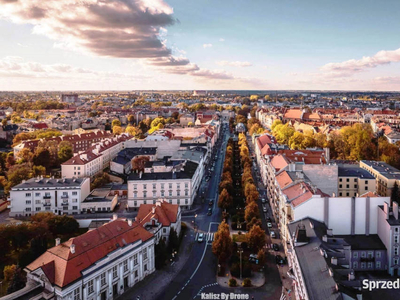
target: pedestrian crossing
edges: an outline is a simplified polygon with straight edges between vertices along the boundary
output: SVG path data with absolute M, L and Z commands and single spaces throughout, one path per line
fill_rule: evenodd
M 201 241 L 203 241 L 211 243 L 215 240 L 214 239 L 215 232 L 206 232 L 208 233 L 203 233 L 203 237 L 202 240 L 199 240 L 200 233 L 196 233 L 195 237 L 195 241 L 203 242 Z

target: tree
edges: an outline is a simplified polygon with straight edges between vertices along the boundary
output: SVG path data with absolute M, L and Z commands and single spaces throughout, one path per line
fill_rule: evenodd
M 2 126 L 6 126 L 8 121 L 6 120 L 8 119 L 3 119 L 2 122 Z
M 130 125 L 125 128 L 125 132 L 132 136 L 136 137 L 137 136 L 141 134 L 141 130 L 137 127 L 133 126 L 131 126 Z
M 155 266 L 158 270 L 163 268 L 165 264 L 165 262 L 167 258 L 167 247 L 164 238 L 161 238 L 158 244 L 156 244 L 155 249 Z
M 39 176 L 43 176 L 46 175 L 46 168 L 42 166 L 33 166 L 32 168 L 33 176 L 35 177 Z
M 157 127 L 160 124 L 165 125 L 165 119 L 162 117 L 158 117 L 154 119 L 151 123 L 151 128 Z
M 104 173 L 98 174 L 94 177 L 93 183 L 92 181 L 91 186 L 91 190 L 95 189 L 96 188 L 100 187 L 110 182 L 111 182 L 110 176 L 106 173 L 102 172 Z
M 10 283 L 9 284 L 7 291 L 7 295 L 8 294 L 12 293 L 21 289 L 25 286 L 25 282 L 23 277 L 22 274 L 21 269 L 17 267 L 14 272 Z
M 62 141 L 58 146 L 58 159 L 60 163 L 63 163 L 73 157 L 73 147 L 71 143 L 67 141 Z
M 116 125 L 117 126 L 121 127 L 121 125 L 122 125 L 120 120 L 118 119 L 114 119 L 112 122 L 111 126 L 112 126 L 113 129 Z
M 212 249 L 213 253 L 217 256 L 219 262 L 224 262 L 230 257 L 232 249 L 232 240 L 230 236 L 229 225 L 224 221 L 222 221 L 218 228 L 218 230 L 215 234 L 215 238 L 212 245 Z
M 219 196 L 218 205 L 221 208 L 226 209 L 230 208 L 233 203 L 233 199 L 232 197 L 225 188 L 221 191 L 221 192 Z
M 175 229 L 173 228 L 171 228 L 170 231 L 168 245 L 168 247 L 171 251 L 176 250 L 179 248 L 179 238 Z
M 23 149 L 19 151 L 18 156 L 20 159 L 19 158 L 18 163 L 28 163 L 32 162 L 33 157 L 34 155 L 30 149 L 28 148 L 23 148 Z
M 266 259 L 265 253 L 263 249 L 260 249 L 258 252 L 257 257 L 258 263 L 260 266 L 264 266 L 266 261 L 265 259 Z
M 249 246 L 254 252 L 258 252 L 265 245 L 266 239 L 265 233 L 260 226 L 256 225 L 254 225 L 246 235 L 246 239 Z
M 250 222 L 253 218 L 259 218 L 259 216 L 260 216 L 258 207 L 257 203 L 253 201 L 254 202 L 250 202 L 247 206 L 246 204 L 245 214 L 245 218 L 246 222 Z
M 304 145 L 305 138 L 303 134 L 301 132 L 297 132 L 297 131 L 289 138 L 288 145 L 289 147 L 294 150 L 303 149 L 305 148 Z
M 194 123 L 192 122 L 188 122 L 188 126 L 190 127 L 194 126 Z
M 132 161 L 132 170 L 135 171 L 144 171 L 144 169 L 146 162 L 150 161 L 150 157 L 148 156 L 136 156 Z
M 3 271 L 4 279 L 6 282 L 10 282 L 12 279 L 17 268 L 17 267 L 14 263 L 13 265 L 9 265 L 5 266 Z
M 251 287 L 252 285 L 251 279 L 247 278 L 245 278 L 242 283 L 242 286 L 245 287 Z
M 129 123 L 130 124 L 134 124 L 135 122 L 135 117 L 132 115 L 128 115 L 127 119 Z
M 229 280 L 229 284 L 228 282 L 229 287 L 236 287 L 237 286 L 237 282 L 236 279 L 232 278 L 230 279 Z
M 34 165 L 39 166 L 43 166 L 47 169 L 49 168 L 51 159 L 50 152 L 48 149 L 40 147 L 36 148 L 36 149 L 32 160 Z
M 117 126 L 113 126 L 112 128 L 114 136 L 115 135 L 119 135 L 123 133 L 123 130 L 121 126 L 115 125 Z
M 393 187 L 390 200 L 390 205 L 392 208 L 393 202 L 395 202 L 399 203 L 399 188 L 396 180 L 394 186 L 395 187 Z
M 16 185 L 21 183 L 23 181 L 21 180 L 26 180 L 32 177 L 32 172 L 31 168 L 28 164 L 24 163 L 22 164 L 14 165 L 8 170 L 7 175 L 8 181 L 5 187 L 5 193 L 8 193 L 11 188 Z

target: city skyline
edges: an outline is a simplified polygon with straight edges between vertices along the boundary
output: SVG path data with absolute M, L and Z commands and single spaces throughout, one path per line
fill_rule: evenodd
M 167 0 L 135 1 L 122 0 L 110 1 L 74 1 L 66 0 L 54 2 L 0 0 L 0 34 L 2 45 L 0 49 L 0 90 L 117 90 L 140 89 L 186 90 L 195 89 L 228 90 L 279 90 L 283 89 L 300 90 L 367 90 L 400 91 L 400 76 L 397 71 L 400 58 L 400 44 L 393 38 L 400 23 L 395 13 L 400 7 L 400 2 L 386 1 L 385 5 L 372 1 L 338 1 L 334 3 L 323 3 L 312 1 L 285 3 L 273 1 L 227 2 Z

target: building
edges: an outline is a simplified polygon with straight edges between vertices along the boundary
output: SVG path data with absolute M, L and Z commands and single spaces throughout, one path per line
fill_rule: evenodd
M 66 214 L 78 214 L 81 210 L 81 204 L 86 197 L 90 194 L 90 178 L 65 178 L 59 179 L 38 177 L 32 178 L 13 187 L 10 192 L 9 203 L 10 213 L 8 214 L 12 217 L 17 216 L 30 216 L 40 212 L 51 212 L 59 215 Z
M 155 271 L 155 261 L 154 248 L 155 240 L 154 235 L 135 222 L 117 219 L 61 244 L 58 238 L 55 247 L 51 248 L 25 268 L 28 284 L 35 284 L 40 287 L 37 296 L 46 299 L 50 295 L 54 295 L 58 299 L 83 299 L 87 300 L 102 299 L 114 299 Z
M 338 174 L 339 178 L 338 187 L 338 197 L 356 197 L 360 195 L 364 194 L 368 192 L 376 192 L 376 181 L 374 176 L 366 170 L 359 167 L 350 165 L 348 166 L 342 166 L 338 165 Z
M 78 94 L 62 94 L 61 96 L 61 100 L 62 102 L 73 103 L 78 102 L 79 100 Z
M 81 204 L 81 211 L 84 212 L 94 212 L 92 213 L 101 212 L 112 212 L 115 208 L 118 203 L 118 193 L 112 191 L 112 186 L 108 187 L 95 189 L 91 192 L 89 196 L 84 199 Z
M 189 123 L 193 123 L 190 125 L 194 125 L 195 121 L 195 119 L 193 115 L 191 114 L 184 114 L 179 118 L 180 122 L 179 122 L 181 126 L 188 126 Z
M 130 174 L 132 169 L 132 160 L 137 157 L 144 157 L 142 156 L 148 157 L 150 161 L 154 161 L 156 156 L 157 148 L 151 147 L 146 148 L 140 147 L 142 148 L 126 148 L 120 151 L 114 159 L 110 162 L 110 171 L 119 174 Z
M 366 170 L 373 175 L 376 179 L 376 192 L 383 196 L 391 196 L 392 190 L 395 184 L 395 183 L 400 184 L 400 170 L 397 169 L 384 162 L 379 161 L 362 160 L 360 163 L 360 167 Z
M 87 150 L 76 155 L 61 165 L 62 177 L 92 177 L 101 172 L 106 168 L 110 167 L 110 163 L 124 147 L 126 141 L 127 141 L 133 137 L 125 133 L 113 138 L 108 138 L 94 145 Z
M 172 204 L 177 204 L 186 209 L 190 209 L 200 185 L 202 177 L 203 167 L 195 162 L 186 160 L 180 161 L 173 161 L 163 160 L 165 161 L 147 162 L 144 172 L 135 173 L 131 173 L 128 179 L 128 207 L 136 209 L 143 204 L 155 204 L 157 199 L 165 199 Z
M 399 210 L 399 206 L 397 202 L 393 202 L 392 208 L 386 201 L 383 205 L 379 206 L 378 211 L 378 234 L 383 243 L 387 247 L 388 266 L 387 270 L 390 275 L 395 276 L 400 276 L 400 227 Z
M 168 242 L 171 229 L 174 229 L 179 237 L 181 230 L 181 210 L 179 205 L 171 204 L 162 199 L 156 201 L 156 204 L 142 204 L 139 209 L 136 219 L 136 222 L 140 223 L 141 225 L 154 235 L 156 239 L 157 244 L 162 237 L 166 242 Z

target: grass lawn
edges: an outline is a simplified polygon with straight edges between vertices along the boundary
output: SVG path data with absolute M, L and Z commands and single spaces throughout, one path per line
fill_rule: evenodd
M 244 234 L 233 234 L 232 238 L 233 240 L 233 242 L 246 242 L 246 235 Z

